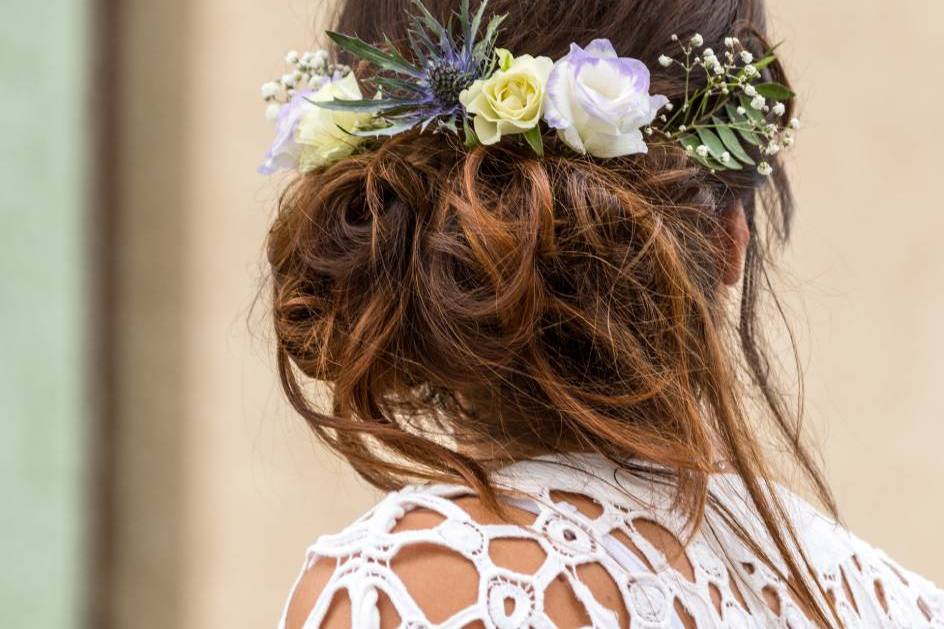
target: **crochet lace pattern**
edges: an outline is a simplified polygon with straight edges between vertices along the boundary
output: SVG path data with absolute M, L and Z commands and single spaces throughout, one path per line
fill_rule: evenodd
M 556 626 L 545 610 L 545 594 L 556 579 L 564 578 L 595 628 L 620 627 L 618 611 L 606 606 L 580 578 L 581 568 L 593 563 L 606 572 L 618 588 L 631 629 L 683 627 L 683 613 L 695 627 L 782 627 L 796 629 L 815 626 L 793 601 L 787 584 L 738 538 L 715 509 L 709 510 L 706 521 L 684 549 L 688 575 L 674 568 L 669 558 L 640 531 L 640 522 L 655 523 L 679 539 L 686 539 L 685 521 L 672 509 L 672 491 L 663 483 L 622 472 L 602 459 L 592 456 L 543 459 L 517 464 L 500 473 L 498 483 L 514 492 L 510 504 L 535 516 L 530 526 L 478 523 L 455 500 L 472 493 L 459 485 L 410 487 L 391 494 L 342 533 L 320 537 L 308 551 L 298 583 L 317 562 L 330 562 L 336 567 L 303 628 L 320 627 L 337 592 L 346 589 L 351 602 L 353 628 L 379 628 L 378 600 L 382 592 L 397 609 L 401 629 L 458 628 L 473 625 L 490 629 L 547 628 Z M 923 578 L 900 567 L 884 553 L 862 541 L 783 488 L 781 496 L 810 559 L 846 627 L 944 627 L 944 592 Z M 403 548 L 416 544 L 438 545 L 465 558 L 478 572 L 478 593 L 475 602 L 440 624 L 431 623 L 390 564 Z M 711 480 L 711 492 L 767 552 L 771 545 L 756 516 L 747 508 L 746 493 L 736 476 L 718 475 Z M 497 565 L 488 551 L 496 539 L 535 541 L 547 557 L 537 570 L 524 574 Z M 419 509 L 438 514 L 442 520 L 427 530 L 395 530 L 397 523 L 409 512 Z M 600 509 L 591 518 L 561 496 L 578 495 L 591 499 Z M 279 628 L 285 629 L 287 605 Z

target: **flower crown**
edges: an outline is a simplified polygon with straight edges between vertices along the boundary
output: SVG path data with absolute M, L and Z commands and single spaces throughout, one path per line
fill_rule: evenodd
M 331 62 L 329 52 L 289 53 L 285 61 L 293 68 L 279 80 L 262 85 L 267 117 L 277 122 L 277 138 L 259 171 L 267 175 L 283 169 L 307 172 L 350 156 L 370 138 L 380 139 L 413 130 L 447 132 L 463 137 L 466 146 L 493 145 L 514 135 L 543 157 L 542 123 L 556 132 L 559 139 L 577 153 L 598 158 L 612 158 L 648 152 L 647 138 L 680 143 L 692 160 L 713 172 L 753 168 L 766 177 L 773 170 L 767 159 L 793 144 L 799 120 L 784 121 L 786 103 L 795 95 L 786 85 L 764 81 L 762 70 L 776 60 L 773 50 L 758 60 L 734 37 L 726 38 L 721 54 L 709 49 L 699 33 L 686 40 L 672 37 L 680 52 L 675 56 L 664 54 L 657 60 L 662 68 L 681 67 L 685 74 L 685 99 L 677 109 L 664 95 L 650 95 L 650 71 L 642 61 L 619 56 L 610 41 L 599 38 L 583 48 L 573 43 L 568 55 L 556 61 L 541 56 L 519 55 L 495 46 L 505 15 L 484 22 L 487 0 L 472 15 L 468 0 L 463 0 L 455 16 L 459 29 L 435 19 L 420 0 L 413 0 L 417 12 L 410 16 L 409 38 L 415 63 L 405 58 L 387 38 L 382 49 L 354 37 L 334 32 L 326 33 L 336 46 L 376 68 L 376 73 L 365 81 L 374 94 L 366 98 L 351 68 Z M 695 71 L 707 75 L 704 87 L 690 88 Z M 753 145 L 762 161 L 754 160 L 744 146 Z

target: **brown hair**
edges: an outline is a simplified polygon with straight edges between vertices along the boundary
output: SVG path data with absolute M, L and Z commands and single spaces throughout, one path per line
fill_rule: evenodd
M 747 403 L 758 392 L 776 435 L 834 514 L 831 495 L 800 437 L 800 424 L 774 385 L 759 330 L 759 297 L 771 287 L 764 265 L 772 248 L 788 237 L 793 201 L 780 167 L 772 181 L 744 172 L 714 176 L 692 163 L 677 146 L 653 145 L 648 155 L 601 161 L 576 156 L 547 136 L 547 156 L 542 160 L 513 143 L 467 150 L 448 136 L 410 133 L 295 180 L 284 193 L 268 245 L 274 283 L 274 312 L 280 374 L 289 399 L 320 437 L 372 484 L 390 490 L 414 479 L 467 483 L 497 506 L 488 472 L 497 464 L 545 453 L 596 451 L 623 465 L 630 457 L 667 466 L 677 476 L 679 507 L 698 525 L 709 501 L 707 482 L 719 459 L 727 459 L 743 480 L 788 570 L 782 575 L 817 622 L 828 625 L 836 618 L 769 483 L 773 475 L 759 438 L 761 417 L 748 418 Z M 517 52 L 562 57 L 570 43 L 608 37 L 622 55 L 636 57 L 653 69 L 674 35 L 703 34 L 707 45 L 722 49 L 724 36 L 737 36 L 758 55 L 765 51 L 763 0 L 581 0 L 577 2 L 492 0 L 491 11 L 510 15 L 498 44 Z M 738 200 L 743 203 L 751 232 L 738 315 L 732 316 L 720 294 L 722 214 Z M 404 41 L 409 0 L 347 0 L 341 7 L 337 29 L 373 41 Z M 685 89 L 683 76 L 660 69 L 653 72 L 653 90 L 679 102 Z M 327 382 L 331 390 L 331 411 L 320 410 L 305 379 Z M 459 0 L 426 0 L 431 12 L 445 18 Z M 785 84 L 782 67 L 776 63 L 764 71 Z

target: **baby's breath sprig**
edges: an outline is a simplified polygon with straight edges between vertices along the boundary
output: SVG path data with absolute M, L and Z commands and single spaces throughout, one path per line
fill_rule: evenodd
M 332 63 L 328 51 L 321 49 L 300 54 L 296 51 L 290 51 L 284 59 L 290 70 L 277 79 L 263 84 L 260 91 L 263 99 L 267 104 L 266 119 L 275 120 L 284 105 L 290 101 L 299 90 L 317 90 L 330 80 L 335 80 L 349 73 L 352 69 L 345 65 Z
M 773 49 L 759 60 L 734 37 L 725 38 L 723 51 L 718 52 L 706 47 L 703 36 L 696 34 L 686 41 L 673 35 L 682 52 L 679 56 L 661 55 L 658 63 L 663 67 L 681 66 L 685 73 L 685 92 L 683 105 L 677 109 L 668 104 L 664 114 L 645 132 L 649 135 L 658 134 L 680 143 L 693 160 L 712 171 L 738 170 L 753 166 L 761 175 L 768 176 L 774 171 L 767 158 L 793 145 L 800 122 L 795 118 L 785 124 L 786 103 L 796 95 L 786 86 L 776 82 L 764 82 L 762 71 L 777 59 Z M 692 73 L 704 72 L 706 79 L 704 87 L 693 89 Z M 748 154 L 744 144 L 753 145 L 762 156 L 759 162 Z

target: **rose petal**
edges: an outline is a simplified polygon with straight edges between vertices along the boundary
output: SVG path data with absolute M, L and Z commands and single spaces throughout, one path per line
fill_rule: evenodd
M 648 149 L 641 131 L 637 130 L 631 132 L 617 135 L 593 134 L 586 142 L 587 152 L 594 157 L 603 158 L 613 158 L 630 155 L 648 153 Z
M 618 58 L 618 55 L 610 40 L 606 39 L 595 39 L 584 49 L 586 53 L 599 58 Z

